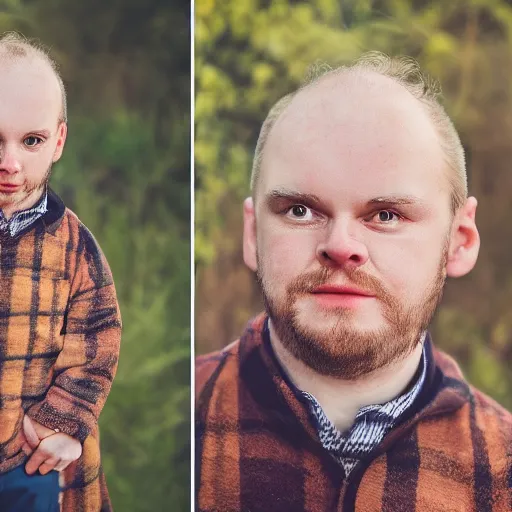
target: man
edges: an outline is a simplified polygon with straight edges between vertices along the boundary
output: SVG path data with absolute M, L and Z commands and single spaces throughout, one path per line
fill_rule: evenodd
M 61 157 L 67 135 L 65 90 L 54 63 L 43 50 L 13 33 L 0 37 L 0 408 L 0 510 L 22 512 L 63 510 L 67 512 L 111 510 L 100 461 L 99 448 L 98 417 L 107 397 L 117 366 L 121 328 L 118 304 L 109 267 L 92 235 L 48 186 L 52 164 Z
M 465 160 L 459 137 L 437 98 L 437 93 L 413 61 L 369 54 L 351 66 L 328 72 L 281 100 L 270 112 L 260 133 L 252 170 L 252 196 L 244 204 L 244 262 L 258 275 L 267 311 L 251 322 L 240 339 L 219 352 L 198 358 L 196 366 L 196 430 L 198 510 L 205 511 L 447 511 L 512 511 L 512 417 L 507 411 L 465 382 L 454 360 L 433 347 L 427 327 L 440 300 L 446 276 L 457 277 L 467 274 L 476 264 L 480 241 L 475 223 L 476 199 L 467 195 Z

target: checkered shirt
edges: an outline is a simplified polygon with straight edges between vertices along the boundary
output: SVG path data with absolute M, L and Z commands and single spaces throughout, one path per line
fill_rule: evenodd
M 309 403 L 311 411 L 317 423 L 317 427 L 320 439 L 323 445 L 343 467 L 347 477 L 362 458 L 367 455 L 380 444 L 384 437 L 398 422 L 401 417 L 412 404 L 418 395 L 425 381 L 427 364 L 426 359 L 426 351 L 423 350 L 418 379 L 412 388 L 404 394 L 382 405 L 370 405 L 363 407 L 358 411 L 353 426 L 345 433 L 340 432 L 332 422 L 328 419 L 321 406 L 314 396 L 304 391 L 299 392 Z
M 12 238 L 29 226 L 46 213 L 47 209 L 47 192 L 45 192 L 39 201 L 31 208 L 13 213 L 13 215 L 10 219 L 6 219 L 2 210 L 0 208 L 0 234 L 9 234 Z

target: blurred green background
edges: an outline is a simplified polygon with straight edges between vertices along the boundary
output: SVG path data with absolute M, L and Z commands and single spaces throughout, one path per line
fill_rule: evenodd
M 190 5 L 189 1 L 143 0 L 0 0 L 0 32 L 16 30 L 47 45 L 59 64 L 68 92 L 69 134 L 63 157 L 53 170 L 52 185 L 95 235 L 110 262 L 117 288 L 124 325 L 120 363 L 116 379 L 100 420 L 103 461 L 114 510 L 124 512 L 186 511 L 190 509 L 190 118 Z
M 476 268 L 466 278 L 448 281 L 442 305 L 432 325 L 434 340 L 441 347 L 456 357 L 469 381 L 512 410 L 512 203 L 512 8 L 510 0 L 314 0 L 306 2 L 298 0 L 196 0 L 195 43 L 196 95 L 195 112 L 196 134 L 195 150 L 196 172 L 196 345 L 198 354 L 219 348 L 239 336 L 246 321 L 263 306 L 252 275 L 243 267 L 241 247 L 242 200 L 247 195 L 252 156 L 261 124 L 273 103 L 300 83 L 309 65 L 319 60 L 335 66 L 351 61 L 365 51 L 378 50 L 394 55 L 408 55 L 418 59 L 421 65 L 442 83 L 446 107 L 460 132 L 467 154 L 470 191 L 479 201 L 477 221 L 483 243 Z

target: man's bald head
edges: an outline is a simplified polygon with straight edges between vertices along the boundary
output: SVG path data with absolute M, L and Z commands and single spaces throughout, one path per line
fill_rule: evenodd
M 59 73 L 57 64 L 49 55 L 47 51 L 42 46 L 30 41 L 17 33 L 11 32 L 3 35 L 0 39 L 0 65 L 14 66 L 27 62 L 31 63 L 40 68 L 43 73 L 47 70 L 53 75 L 60 90 L 61 100 L 61 107 L 58 122 L 67 122 L 67 103 L 65 87 L 62 79 Z
M 325 110 L 325 122 L 330 124 L 337 108 L 335 101 L 349 98 L 349 104 L 357 108 L 371 107 L 372 102 L 381 111 L 387 107 L 406 119 L 408 110 L 412 112 L 419 107 L 425 115 L 424 133 L 433 135 L 433 142 L 441 147 L 447 167 L 447 176 L 452 189 L 451 205 L 453 213 L 462 205 L 467 197 L 467 182 L 464 152 L 458 135 L 451 121 L 439 101 L 439 86 L 421 71 L 418 65 L 414 60 L 406 58 L 391 58 L 380 53 L 372 52 L 364 56 L 351 65 L 333 69 L 323 66 L 312 71 L 310 76 L 298 90 L 284 97 L 274 105 L 263 124 L 260 133 L 255 153 L 251 178 L 252 197 L 256 197 L 264 160 L 264 154 L 269 138 L 277 124 L 286 123 L 285 118 L 289 116 L 296 117 L 291 122 L 294 127 L 300 121 L 301 111 L 306 112 L 312 108 Z

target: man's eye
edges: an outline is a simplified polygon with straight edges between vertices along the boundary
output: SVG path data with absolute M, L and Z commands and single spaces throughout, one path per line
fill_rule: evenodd
M 286 213 L 289 218 L 300 220 L 312 220 L 313 216 L 313 213 L 311 209 L 301 204 L 297 204 L 289 208 Z
M 33 136 L 28 136 L 30 137 L 26 137 L 23 142 L 24 142 L 25 146 L 30 147 L 34 147 L 44 141 L 39 137 Z
M 402 217 L 398 214 L 392 211 L 388 210 L 380 210 L 374 217 L 377 221 L 379 223 L 387 224 L 394 223 L 398 222 L 401 218 Z

